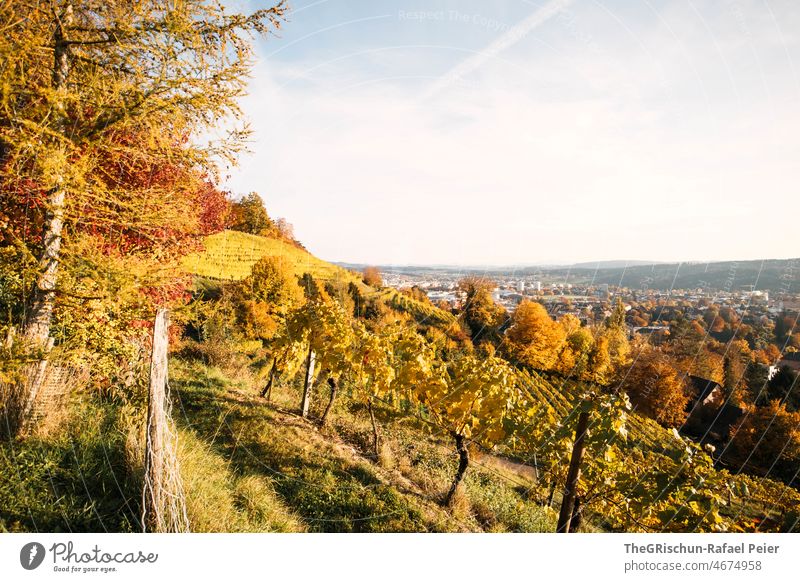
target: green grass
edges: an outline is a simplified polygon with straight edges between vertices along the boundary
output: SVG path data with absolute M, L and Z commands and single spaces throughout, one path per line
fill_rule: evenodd
M 69 531 L 116 532 L 139 531 L 141 490 L 126 461 L 125 436 L 118 428 L 120 420 L 119 407 L 90 398 L 83 402 L 73 403 L 73 414 L 64 430 L 54 437 L 0 442 L 0 531 L 26 531 L 65 532 Z
M 171 382 L 182 410 L 181 431 L 191 431 L 216 454 L 227 460 L 239 479 L 265 479 L 283 506 L 311 531 L 336 532 L 503 531 L 554 531 L 555 513 L 536 504 L 525 491 L 536 485 L 506 470 L 495 468 L 483 461 L 477 461 L 467 474 L 462 498 L 452 509 L 445 509 L 439 503 L 452 478 L 457 462 L 449 443 L 419 432 L 419 428 L 381 413 L 384 450 L 380 462 L 373 459 L 369 451 L 370 425 L 364 407 L 342 395 L 329 426 L 323 429 L 293 413 L 299 399 L 299 387 L 291 385 L 275 387 L 275 405 L 268 405 L 255 396 L 255 388 L 229 380 L 220 370 L 194 362 L 175 365 Z M 313 402 L 312 417 L 324 407 L 326 394 L 320 393 Z
M 189 521 L 193 532 L 305 532 L 305 525 L 281 501 L 276 494 L 270 479 L 257 475 L 239 475 L 231 464 L 208 443 L 199 438 L 192 430 L 179 430 L 179 458 Z
M 131 423 L 119 405 L 90 398 L 83 402 L 73 403 L 73 412 L 66 430 L 55 437 L 7 442 L 0 444 L 0 531 L 89 532 L 141 532 L 141 438 L 132 438 Z M 192 430 L 182 429 L 178 432 L 179 460 L 191 530 L 197 532 L 284 532 L 305 531 L 305 525 L 278 499 L 270 479 L 252 475 L 243 475 L 207 441 L 201 440 Z

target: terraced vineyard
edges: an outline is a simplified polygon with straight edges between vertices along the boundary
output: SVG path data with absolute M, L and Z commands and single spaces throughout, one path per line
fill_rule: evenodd
M 452 314 L 441 309 L 435 306 L 412 298 L 400 292 L 393 288 L 383 290 L 382 295 L 386 302 L 394 308 L 401 311 L 411 314 L 417 321 L 432 324 L 448 324 L 455 323 L 456 319 Z
M 316 278 L 324 280 L 342 279 L 361 283 L 357 275 L 318 258 L 304 250 L 284 241 L 272 238 L 258 236 L 236 231 L 224 231 L 204 239 L 205 251 L 188 255 L 183 262 L 184 267 L 191 273 L 198 276 L 222 280 L 241 280 L 249 275 L 254 264 L 260 259 L 266 256 L 280 257 L 290 264 L 297 275 L 309 273 Z
M 559 417 L 564 418 L 573 410 L 578 396 L 575 384 L 564 380 L 560 386 L 556 386 L 538 374 L 519 369 L 518 374 L 531 397 L 547 403 Z M 661 426 L 652 419 L 639 415 L 634 411 L 628 415 L 628 441 L 629 445 L 653 452 L 662 452 L 676 448 L 678 443 L 672 431 Z

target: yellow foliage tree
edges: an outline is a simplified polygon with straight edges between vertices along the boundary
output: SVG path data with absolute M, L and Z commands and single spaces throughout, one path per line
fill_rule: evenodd
M 555 365 L 561 348 L 565 340 L 565 333 L 564 328 L 552 319 L 541 304 L 524 299 L 518 306 L 513 316 L 511 325 L 505 335 L 503 345 L 504 351 L 510 360 L 536 369 L 545 370 L 552 369 Z
M 621 382 L 621 387 L 627 392 L 636 411 L 652 418 L 666 426 L 673 427 L 680 426 L 686 418 L 686 408 L 689 398 L 678 372 L 673 366 L 668 357 L 657 349 L 643 344 L 640 350 Z

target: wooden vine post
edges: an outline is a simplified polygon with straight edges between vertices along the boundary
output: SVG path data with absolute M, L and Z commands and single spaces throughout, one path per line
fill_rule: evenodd
M 301 404 L 301 415 L 304 419 L 308 416 L 310 403 L 311 393 L 313 388 L 314 378 L 314 372 L 316 361 L 316 355 L 310 344 L 306 364 L 306 373 L 303 394 Z
M 589 414 L 587 410 L 580 413 L 576 429 L 576 435 L 574 443 L 559 516 L 557 528 L 557 533 L 569 533 L 575 507 L 578 487 L 581 471 L 581 465 L 585 449 L 585 442 L 588 430 Z
M 145 468 L 143 495 L 143 508 L 142 525 L 144 531 L 161 532 L 189 532 L 189 526 L 184 495 L 177 456 L 177 435 L 172 425 L 168 381 L 168 338 L 169 318 L 167 309 L 159 309 L 156 315 L 153 334 L 146 433 Z

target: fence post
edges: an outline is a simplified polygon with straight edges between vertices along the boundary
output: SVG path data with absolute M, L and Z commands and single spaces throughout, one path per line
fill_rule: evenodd
M 311 392 L 313 388 L 314 376 L 315 361 L 316 355 L 310 344 L 306 363 L 307 367 L 306 372 L 303 395 L 301 403 L 301 416 L 305 419 L 308 415 L 310 403 Z
M 163 532 L 189 532 L 189 526 L 177 456 L 177 436 L 172 426 L 168 379 L 168 359 L 167 355 L 169 318 L 167 309 L 158 309 L 156 316 L 153 334 L 146 433 L 145 470 L 143 493 L 143 507 L 142 526 L 144 531 Z

